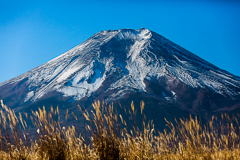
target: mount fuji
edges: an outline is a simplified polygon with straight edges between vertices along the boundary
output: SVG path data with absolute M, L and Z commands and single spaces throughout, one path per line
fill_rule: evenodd
M 84 42 L 63 54 L 52 60 L 21 75 L 0 84 L 0 97 L 6 105 L 15 110 L 20 112 L 34 110 L 45 105 L 46 107 L 51 105 L 58 106 L 62 114 L 66 109 L 76 112 L 77 108 L 77 104 L 90 108 L 92 102 L 97 100 L 104 101 L 108 103 L 119 103 L 129 107 L 132 100 L 137 104 L 142 100 L 146 102 L 145 112 L 146 116 L 152 118 L 156 121 L 162 117 L 169 117 L 169 118 L 188 115 L 189 113 L 201 116 L 207 119 L 212 115 L 222 112 L 237 112 L 240 108 L 240 77 L 234 75 L 213 65 L 160 35 L 145 28 L 136 30 L 126 29 L 101 31 L 95 34 Z

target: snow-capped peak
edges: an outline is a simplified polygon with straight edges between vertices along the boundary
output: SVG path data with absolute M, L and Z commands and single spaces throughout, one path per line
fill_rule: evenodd
M 151 31 L 147 29 L 146 29 L 143 28 L 138 30 L 134 31 L 136 30 L 125 29 L 119 30 L 118 37 L 120 39 L 126 39 L 139 40 L 137 41 L 149 39 L 151 36 Z
M 54 59 L 20 76 L 0 84 L 0 86 L 15 84 L 23 81 L 27 91 L 21 96 L 24 97 L 24 102 L 33 102 L 38 100 L 48 93 L 57 92 L 66 97 L 71 97 L 75 100 L 80 100 L 85 97 L 98 96 L 98 93 L 106 94 L 105 100 L 109 100 L 118 99 L 122 97 L 127 93 L 141 92 L 153 96 L 157 97 L 161 95 L 166 99 L 175 99 L 180 96 L 176 89 L 180 83 L 194 89 L 200 89 L 207 88 L 217 94 L 234 98 L 240 95 L 240 85 L 239 78 L 214 66 L 186 50 L 163 37 L 145 28 L 136 30 L 126 29 L 101 31 L 95 34 L 83 43 Z M 155 91 L 158 95 L 152 93 L 149 88 L 150 82 L 160 86 L 161 92 Z

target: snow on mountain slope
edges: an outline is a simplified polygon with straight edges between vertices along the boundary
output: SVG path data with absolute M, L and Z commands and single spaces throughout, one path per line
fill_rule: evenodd
M 43 98 L 46 94 L 54 91 L 62 94 L 63 97 L 72 97 L 74 101 L 80 100 L 85 97 L 90 97 L 98 91 L 106 95 L 105 101 L 111 101 L 123 98 L 126 93 L 131 93 L 140 92 L 159 99 L 163 98 L 167 101 L 171 100 L 176 102 L 181 103 L 181 95 L 179 89 L 180 83 L 197 90 L 195 94 L 200 94 L 200 90 L 207 89 L 211 90 L 214 94 L 218 94 L 229 99 L 239 99 L 240 91 L 240 78 L 218 68 L 154 32 L 144 28 L 138 30 L 126 29 L 102 31 L 95 34 L 83 43 L 54 59 L 24 74 L 0 84 L 0 89 L 7 85 L 14 85 L 24 81 L 26 91 L 20 93 L 24 100 L 20 103 L 23 107 L 25 103 L 31 103 Z M 151 82 L 159 86 L 159 91 L 154 91 L 154 88 L 148 89 Z M 11 96 L 11 90 L 9 90 L 9 96 Z

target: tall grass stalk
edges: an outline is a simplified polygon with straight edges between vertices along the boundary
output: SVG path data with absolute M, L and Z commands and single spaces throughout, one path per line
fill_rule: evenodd
M 62 119 L 60 117 L 58 107 L 54 111 L 53 107 L 47 114 L 45 107 L 36 111 L 32 111 L 31 115 L 18 113 L 18 116 L 1 101 L 0 118 L 0 159 L 32 160 L 36 159 L 51 160 L 67 160 L 84 159 L 89 160 L 93 159 L 110 160 L 124 159 L 129 160 L 138 159 L 142 160 L 153 159 L 151 160 L 192 159 L 207 160 L 218 159 L 229 160 L 240 159 L 240 128 L 238 120 L 240 117 L 230 116 L 226 114 L 222 114 L 219 120 L 215 117 L 207 124 L 203 125 L 197 117 L 190 117 L 187 119 L 176 119 L 174 123 L 170 122 L 166 120 L 166 128 L 162 133 L 155 130 L 153 121 L 146 122 L 144 111 L 144 102 L 140 103 L 141 117 L 141 123 L 137 122 L 137 110 L 132 102 L 130 109 L 123 108 L 125 112 L 130 114 L 131 122 L 125 120 L 126 115 L 121 115 L 115 110 L 113 105 L 102 104 L 98 101 L 93 104 L 93 111 L 89 111 L 79 106 L 79 108 L 84 118 L 83 122 L 85 129 L 79 133 L 78 124 L 72 126 L 61 123 Z M 69 114 L 68 111 L 65 115 L 65 122 L 71 115 L 76 120 L 81 119 L 73 113 Z

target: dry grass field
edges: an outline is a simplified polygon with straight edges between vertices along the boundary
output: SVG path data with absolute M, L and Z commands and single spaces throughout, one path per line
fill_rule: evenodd
M 90 139 L 86 141 L 86 135 L 77 133 L 76 126 L 63 126 L 60 119 L 58 108 L 52 109 L 48 114 L 44 108 L 34 112 L 30 115 L 20 113 L 16 115 L 14 111 L 10 109 L 1 101 L 2 108 L 0 110 L 0 159 L 19 160 L 82 160 L 90 160 L 94 159 L 107 160 L 161 160 L 234 160 L 240 159 L 240 128 L 237 118 L 223 113 L 219 120 L 214 116 L 208 124 L 202 125 L 198 118 L 190 116 L 188 119 L 178 119 L 174 123 L 166 121 L 166 128 L 163 132 L 159 132 L 154 129 L 154 125 L 152 121 L 146 122 L 144 114 L 144 102 L 141 103 L 140 107 L 142 119 L 140 130 L 136 125 L 129 124 L 124 120 L 123 116 L 115 111 L 113 105 L 106 105 L 96 101 L 93 105 L 93 110 L 89 112 L 81 107 L 79 107 L 86 120 L 84 132 L 89 135 Z M 136 119 L 136 109 L 132 102 L 130 111 L 125 109 L 126 113 L 130 113 L 133 119 Z M 75 119 L 79 118 L 72 113 L 70 114 L 66 113 L 66 120 L 71 114 Z

